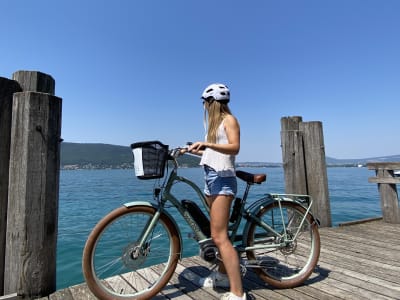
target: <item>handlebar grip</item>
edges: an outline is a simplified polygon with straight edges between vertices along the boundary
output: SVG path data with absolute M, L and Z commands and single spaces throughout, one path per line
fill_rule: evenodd
M 193 146 L 193 142 L 188 142 L 186 144 L 189 148 L 192 144 Z M 203 146 L 198 149 L 200 150 L 205 150 L 206 148 L 207 147 Z

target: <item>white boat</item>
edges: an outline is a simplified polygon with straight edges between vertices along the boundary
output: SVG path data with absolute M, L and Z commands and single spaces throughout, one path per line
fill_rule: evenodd
M 400 170 L 395 170 L 394 173 L 395 178 L 396 177 L 400 177 Z

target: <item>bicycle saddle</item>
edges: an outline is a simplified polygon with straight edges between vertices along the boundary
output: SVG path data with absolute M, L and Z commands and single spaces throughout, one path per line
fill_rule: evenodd
M 250 184 L 254 184 L 255 183 L 260 184 L 266 180 L 267 175 L 265 174 L 254 174 L 239 170 L 236 171 L 236 176 L 246 182 Z

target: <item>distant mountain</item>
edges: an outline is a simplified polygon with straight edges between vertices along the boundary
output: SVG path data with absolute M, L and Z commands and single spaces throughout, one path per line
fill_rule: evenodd
M 123 146 L 95 143 L 75 143 L 63 142 L 61 145 L 61 168 L 66 169 L 95 169 L 118 168 L 133 168 L 133 155 L 129 146 Z M 378 157 L 359 159 L 337 159 L 329 157 L 326 157 L 327 166 L 351 166 L 364 165 L 369 162 L 379 162 L 400 161 L 400 155 L 394 155 L 392 156 Z M 187 155 L 185 155 L 179 158 L 179 163 L 181 167 L 198 167 L 199 163 L 199 158 Z M 282 163 L 258 162 L 237 162 L 238 166 L 243 167 L 281 167 Z
M 369 162 L 396 162 L 400 161 L 400 155 L 391 155 L 393 156 L 375 157 L 370 158 L 352 159 L 337 159 L 329 157 L 326 157 L 326 161 L 327 165 L 333 166 L 338 165 L 356 165 L 362 164 L 360 165 L 365 165 Z
M 134 159 L 130 146 L 123 146 L 95 143 L 73 143 L 63 142 L 61 145 L 61 151 L 60 164 L 62 169 L 98 169 L 117 168 L 122 169 L 129 168 L 133 168 Z M 179 158 L 179 165 L 182 167 L 191 167 L 199 165 L 199 158 L 185 155 Z
M 116 168 L 117 166 L 126 167 L 130 167 L 133 160 L 133 156 L 130 147 L 105 144 L 70 143 L 64 142 L 61 145 L 61 168 Z

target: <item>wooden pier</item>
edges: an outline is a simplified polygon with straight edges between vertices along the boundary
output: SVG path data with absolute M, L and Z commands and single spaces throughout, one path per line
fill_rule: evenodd
M 249 271 L 244 278 L 244 286 L 248 294 L 248 299 L 266 299 L 270 300 L 279 299 L 372 299 L 400 299 L 400 224 L 392 224 L 386 223 L 381 220 L 365 222 L 332 228 L 320 228 L 321 240 L 321 253 L 318 266 L 313 274 L 302 286 L 292 289 L 276 289 L 266 285 L 253 273 Z M 196 285 L 199 278 L 209 274 L 208 265 L 198 257 L 192 257 L 181 260 L 171 281 L 155 299 L 189 300 L 194 299 L 218 299 L 225 290 L 221 289 L 203 289 Z M 92 300 L 96 299 L 90 292 L 85 284 L 80 284 L 59 291 L 40 300 Z

